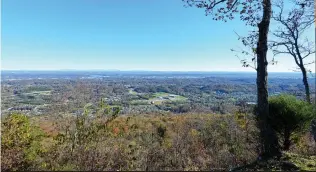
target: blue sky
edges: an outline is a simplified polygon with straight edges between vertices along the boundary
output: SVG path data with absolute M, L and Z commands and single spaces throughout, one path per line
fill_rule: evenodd
M 246 29 L 243 23 L 237 20 L 225 23 L 213 21 L 210 16 L 206 17 L 203 10 L 194 8 L 184 8 L 182 0 L 91 0 L 2 0 L 2 38 L 1 65 L 2 69 L 52 70 L 59 69 L 108 69 L 131 70 L 214 71 L 253 71 L 250 69 L 242 68 L 238 60 L 230 50 L 242 45 L 237 39 L 234 30 L 241 34 L 245 34 Z M 269 66 L 269 71 L 287 71 L 295 65 L 291 57 L 278 57 L 279 64 L 275 66 Z M 315 36 L 313 31 L 310 36 Z

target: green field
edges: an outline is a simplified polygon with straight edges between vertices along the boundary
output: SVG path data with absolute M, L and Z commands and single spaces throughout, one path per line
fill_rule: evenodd
M 140 94 L 138 93 L 132 89 L 129 89 L 129 94 L 135 95 Z
M 44 100 L 48 98 L 51 94 L 51 91 L 47 91 L 48 90 L 44 91 L 35 91 L 24 93 L 19 95 L 15 98 L 19 103 L 23 104 L 40 105 L 44 102 Z
M 166 93 L 164 92 L 157 92 L 159 93 L 154 93 L 153 96 L 155 98 L 150 99 L 154 101 L 155 100 L 163 100 L 178 101 L 184 101 L 188 98 L 179 95 Z
M 156 93 L 148 94 L 148 97 L 151 97 L 146 100 L 142 99 L 138 100 L 135 100 L 131 101 L 131 104 L 138 105 L 157 104 L 161 104 L 162 102 L 173 101 L 186 101 L 187 99 L 188 98 L 179 95 L 173 94 L 162 92 L 158 92 Z M 140 94 L 132 90 L 129 90 L 129 93 L 135 95 Z
M 40 95 L 51 95 L 51 91 L 31 91 L 33 92 L 25 93 L 23 94 L 28 95 L 35 95 L 33 96 Z

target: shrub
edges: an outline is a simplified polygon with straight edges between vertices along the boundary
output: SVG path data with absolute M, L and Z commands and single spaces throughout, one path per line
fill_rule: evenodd
M 299 136 L 308 129 L 312 119 L 316 117 L 314 107 L 306 102 L 297 99 L 293 96 L 287 95 L 280 95 L 278 96 L 274 96 L 269 99 L 269 122 L 273 128 L 280 136 L 280 140 L 283 141 L 283 149 L 288 150 L 292 143 L 295 136 Z
M 252 161 L 257 157 L 257 153 L 253 151 L 257 145 L 257 132 L 252 117 L 239 114 L 237 120 L 231 115 L 186 114 L 180 115 L 146 115 L 124 116 L 115 117 L 118 112 L 111 108 L 106 112 L 107 105 L 100 105 L 101 108 L 93 107 L 88 104 L 84 109 L 83 114 L 76 116 L 62 116 L 50 119 L 57 123 L 56 127 L 57 135 L 50 135 L 42 141 L 46 151 L 38 156 L 38 153 L 34 154 L 35 160 L 30 161 L 24 152 L 16 149 L 5 149 L 12 152 L 2 154 L 2 162 L 11 161 L 18 162 L 11 166 L 7 165 L 5 170 L 45 170 L 54 171 L 69 170 L 73 171 L 77 170 L 82 171 L 129 171 L 144 170 L 149 171 L 166 170 L 209 170 L 213 168 L 220 169 L 228 169 L 237 166 L 244 165 Z M 17 118 L 23 122 L 18 125 L 16 124 L 11 127 L 5 123 L 7 133 L 13 138 L 15 132 L 20 133 L 31 133 L 33 127 L 26 116 L 22 116 Z M 30 143 L 39 143 L 33 139 L 25 141 L 17 139 L 20 149 L 33 150 L 38 147 L 29 146 Z M 39 123 L 39 117 L 33 117 L 31 122 Z M 26 128 L 24 132 L 19 132 L 18 129 Z M 36 135 L 31 134 L 32 138 Z M 38 150 L 42 150 L 41 146 Z
M 1 157 L 2 155 L 1 166 L 2 170 L 6 171 L 9 170 L 27 170 L 31 169 L 38 157 L 42 151 L 40 142 L 43 138 L 44 134 L 39 128 L 31 125 L 28 117 L 24 115 L 18 114 L 14 114 L 7 116 L 4 120 L 2 124 L 1 141 Z

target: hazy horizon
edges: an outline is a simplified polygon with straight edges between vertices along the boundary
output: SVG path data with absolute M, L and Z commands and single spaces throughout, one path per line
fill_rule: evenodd
M 207 72 L 205 73 L 212 72 L 217 72 L 222 73 L 220 72 L 227 73 L 256 73 L 256 71 L 230 71 L 220 70 L 216 71 L 208 70 L 210 71 L 204 70 L 206 71 L 198 70 L 144 70 L 140 69 L 130 70 L 109 69 L 46 69 L 48 70 L 42 69 L 2 69 L 0 70 L 1 72 L 8 71 L 22 71 L 20 72 L 27 71 L 31 72 L 52 71 L 57 71 L 55 72 L 61 71 L 59 72 L 68 71 L 78 71 L 78 72 L 82 71 L 86 71 L 105 72 L 202 72 L 200 73 Z M 268 72 L 271 73 L 300 73 L 301 75 L 301 72 L 297 71 L 298 72 L 292 71 L 286 71 L 284 72 Z

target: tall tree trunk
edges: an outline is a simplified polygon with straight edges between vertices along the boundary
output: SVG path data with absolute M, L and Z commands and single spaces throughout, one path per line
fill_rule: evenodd
M 310 94 L 309 86 L 307 78 L 307 73 L 305 68 L 302 64 L 300 67 L 300 68 L 303 75 L 303 83 L 305 87 L 306 101 L 309 103 L 311 103 Z
M 311 133 L 314 139 L 314 140 L 316 144 L 316 120 L 312 120 L 311 127 Z
M 298 61 L 295 56 L 295 60 L 297 64 L 300 68 L 303 76 L 303 83 L 305 87 L 306 101 L 309 103 L 311 103 L 310 97 L 310 93 L 309 86 L 307 78 L 307 74 L 303 61 L 303 57 L 301 55 L 300 48 L 299 50 L 298 38 L 296 37 L 294 41 L 296 53 L 297 53 Z
M 290 135 L 291 135 L 289 130 L 285 127 L 284 131 L 284 135 L 283 150 L 287 151 L 288 150 L 289 150 L 291 143 L 290 139 Z
M 267 73 L 267 64 L 268 66 L 267 57 L 267 52 L 268 48 L 267 43 L 271 14 L 271 0 L 263 0 L 263 14 L 262 21 L 258 24 L 259 32 L 259 38 L 257 46 L 257 93 L 258 101 L 257 107 L 258 122 L 260 131 L 261 143 L 262 144 L 261 149 L 261 153 L 263 158 L 268 158 L 276 155 L 280 155 L 277 137 L 275 133 L 272 129 L 268 122 L 269 110 L 268 98 L 267 79 L 268 74 Z

